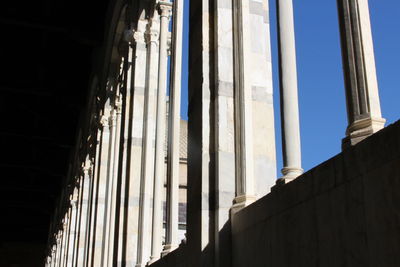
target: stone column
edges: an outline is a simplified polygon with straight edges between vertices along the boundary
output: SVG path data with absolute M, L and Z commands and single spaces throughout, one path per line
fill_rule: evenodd
M 52 258 L 51 267 L 55 267 L 56 265 L 56 254 L 57 248 L 56 243 L 54 246 L 53 244 Z
M 181 79 L 182 65 L 183 20 L 184 0 L 174 0 L 173 5 L 173 24 L 171 42 L 171 64 L 169 110 L 168 152 L 167 171 L 167 213 L 166 236 L 166 244 L 163 251 L 166 253 L 177 247 L 179 242 L 178 238 L 179 220 L 179 188 L 180 140 L 180 114 L 181 92 Z
M 105 203 L 106 199 L 107 183 L 107 168 L 108 166 L 107 161 L 109 157 L 110 136 L 109 125 L 110 105 L 108 101 L 105 105 L 103 113 L 100 118 L 101 132 L 101 139 L 99 149 L 100 149 L 99 156 L 99 162 L 97 163 L 98 171 L 98 189 L 96 203 L 96 214 L 94 227 L 95 227 L 94 231 L 93 258 L 93 266 L 104 266 L 102 262 L 104 251 L 103 247 L 105 242 L 105 220 L 106 210 Z
M 71 200 L 71 217 L 70 234 L 68 248 L 67 258 L 66 265 L 69 266 L 73 266 L 72 262 L 74 247 L 76 231 L 76 225 L 77 211 L 78 189 L 74 187 Z
M 126 75 L 126 86 L 122 116 L 125 126 L 122 135 L 123 136 L 121 176 L 121 202 L 120 217 L 121 224 L 119 231 L 118 266 L 133 266 L 137 263 L 139 216 L 140 183 L 142 170 L 144 109 L 144 96 L 146 84 L 147 56 L 147 51 L 145 39 L 146 26 L 148 22 L 145 16 L 139 19 L 136 30 L 130 29 L 126 30 L 125 35 L 125 39 L 129 44 L 126 61 L 127 66 Z
M 98 178 L 98 172 L 100 168 L 99 164 L 100 162 L 100 154 L 101 130 L 97 128 L 96 141 L 94 145 L 95 147 L 95 156 L 93 166 L 92 190 L 91 195 L 91 200 L 90 207 L 91 205 L 90 214 L 90 219 L 89 234 L 87 244 L 87 266 L 92 266 L 93 256 L 94 242 L 96 242 L 95 236 L 96 222 L 97 207 L 98 197 L 98 187 L 99 183 Z
M 119 157 L 120 146 L 121 126 L 121 104 L 120 93 L 118 89 L 115 98 L 115 103 L 113 113 L 113 126 L 112 130 L 114 134 L 112 134 L 113 138 L 113 148 L 110 152 L 111 159 L 110 165 L 109 190 L 108 207 L 109 211 L 107 221 L 108 219 L 108 238 L 106 252 L 107 250 L 106 259 L 107 266 L 115 266 L 114 261 L 116 258 L 114 254 L 115 235 L 116 219 L 117 213 L 117 209 L 116 205 L 117 197 Z M 119 87 L 121 85 L 115 85 Z
M 60 266 L 64 267 L 65 266 L 66 258 L 66 250 L 68 243 L 68 226 L 69 216 L 68 212 L 66 212 L 62 221 L 62 233 L 63 239 L 61 253 L 61 261 Z
M 283 157 L 283 165 L 281 182 L 289 182 L 303 173 L 301 166 L 301 151 L 300 136 L 299 113 L 298 103 L 297 80 L 296 60 L 295 41 L 293 10 L 293 5 L 292 0 L 277 0 L 278 33 L 279 45 L 280 88 L 281 106 L 281 119 L 282 135 Z
M 57 245 L 56 258 L 56 262 L 55 266 L 60 267 L 61 265 L 61 254 L 62 246 L 61 248 L 62 242 L 62 231 L 60 230 L 58 230 L 57 237 Z
M 145 266 L 149 259 L 151 254 L 151 239 L 147 238 L 151 235 L 151 228 L 152 222 L 151 213 L 152 207 L 151 203 L 153 179 L 154 179 L 154 149 L 153 144 L 155 136 L 154 127 L 155 99 L 155 92 L 157 91 L 158 75 L 158 60 L 159 22 L 158 15 L 155 13 L 149 22 L 146 33 L 147 49 L 147 59 L 146 80 L 144 100 L 144 113 L 143 134 L 142 153 L 140 185 L 139 210 L 138 240 L 137 251 L 136 267 L 141 267 Z
M 338 6 L 343 65 L 347 105 L 348 125 L 346 132 L 346 136 L 343 140 L 342 145 L 343 148 L 356 144 L 367 137 L 383 128 L 386 120 L 382 118 L 378 91 L 378 87 L 375 64 L 373 44 L 369 14 L 368 0 L 338 0 Z
M 90 160 L 87 158 L 82 168 L 83 173 L 81 187 L 82 185 L 82 197 L 80 206 L 81 212 L 80 226 L 79 237 L 78 243 L 77 266 L 85 266 L 85 242 L 87 239 L 87 227 L 89 219 L 89 204 L 88 206 L 89 199 L 89 195 L 91 182 L 92 168 Z
M 109 266 L 108 263 L 110 251 L 112 245 L 111 236 L 111 227 L 112 221 L 111 223 L 112 216 L 111 212 L 112 208 L 112 199 L 114 178 L 113 175 L 114 174 L 113 169 L 115 164 L 114 159 L 115 148 L 116 122 L 116 112 L 114 108 L 111 108 L 109 120 L 110 135 L 109 138 L 109 152 L 107 160 L 107 183 L 106 187 L 105 210 L 105 220 L 104 243 L 104 253 L 102 263 L 104 264 L 101 266 Z
M 151 258 L 149 263 L 156 261 L 160 256 L 162 245 L 163 215 L 163 209 L 162 205 L 163 197 L 163 186 L 165 174 L 165 155 L 164 150 L 165 146 L 166 122 L 166 99 L 167 79 L 168 57 L 167 50 L 168 46 L 167 41 L 171 6 L 170 2 L 161 1 L 158 5 L 160 16 L 159 56 L 158 75 L 157 107 L 156 122 L 156 136 L 155 159 L 154 185 L 153 190 L 153 210 L 152 229 Z
M 69 197 L 65 204 L 67 208 L 66 207 L 65 216 L 63 227 L 64 236 L 65 236 L 64 240 L 62 258 L 62 266 L 66 266 L 67 257 L 68 253 L 70 235 L 71 217 L 71 212 L 72 210 L 70 204 L 70 200 Z
M 189 115 L 188 130 L 189 136 L 187 230 L 187 248 L 191 266 L 230 266 L 231 258 L 224 256 L 230 253 L 232 238 L 230 231 L 230 213 L 234 199 L 236 204 L 240 203 L 244 206 L 267 193 L 276 180 L 275 147 L 273 109 L 271 59 L 269 41 L 268 1 L 216 1 L 200 0 L 191 2 L 190 8 L 191 26 L 190 32 L 189 75 Z M 236 148 L 242 149 L 239 157 Z
M 82 213 L 83 195 L 84 185 L 83 176 L 81 172 L 79 171 L 77 180 L 78 196 L 77 207 L 76 228 L 75 242 L 73 248 L 74 252 L 73 253 L 73 265 L 78 265 L 79 251 L 80 238 L 81 234 L 82 220 Z
M 234 59 L 233 80 L 234 88 L 235 144 L 235 161 L 236 195 L 233 201 L 232 213 L 250 204 L 256 200 L 254 178 L 253 142 L 252 107 L 252 84 L 249 76 L 251 56 L 251 49 L 247 40 L 251 38 L 250 32 L 245 28 L 250 18 L 249 8 L 249 4 L 239 0 L 233 2 L 233 36 L 234 40 L 233 45 Z
M 84 266 L 88 266 L 89 248 L 89 243 L 91 231 L 92 218 L 91 215 L 92 204 L 93 184 L 93 167 L 94 166 L 90 165 L 89 174 L 90 179 L 88 187 L 90 187 L 89 188 L 86 212 L 86 221 L 85 234 L 83 242 L 84 242 L 83 249 L 83 264 Z

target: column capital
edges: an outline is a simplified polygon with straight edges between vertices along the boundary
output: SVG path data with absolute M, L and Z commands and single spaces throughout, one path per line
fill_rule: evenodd
M 116 96 L 115 101 L 115 111 L 117 115 L 121 114 L 122 112 L 122 101 L 121 96 L 120 94 Z
M 111 113 L 109 117 L 109 127 L 114 127 L 116 124 L 116 113 L 117 113 L 116 109 L 113 109 L 112 111 L 111 109 Z
M 128 29 L 124 31 L 124 40 L 129 43 L 139 42 L 140 41 L 144 42 L 145 40 L 145 33 L 140 31 L 136 31 L 132 29 Z
M 109 120 L 108 116 L 104 115 L 103 114 L 100 118 L 100 121 L 99 122 L 101 126 L 101 127 L 105 128 L 103 127 L 109 126 Z
M 82 170 L 84 174 L 84 175 L 88 175 L 90 176 L 92 172 L 92 164 L 91 160 L 86 160 L 83 166 L 82 165 Z
M 72 200 L 71 202 L 71 206 L 74 208 L 78 207 L 77 206 L 77 200 Z
M 158 7 L 160 14 L 161 17 L 165 17 L 169 19 L 170 19 L 171 15 L 172 7 L 172 3 L 167 1 L 160 1 L 158 5 Z

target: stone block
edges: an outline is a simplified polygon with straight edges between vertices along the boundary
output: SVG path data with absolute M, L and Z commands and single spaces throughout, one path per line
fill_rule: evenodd
M 329 267 L 344 266 L 344 262 L 342 256 L 341 258 L 342 249 L 340 245 L 340 234 L 338 230 L 335 226 L 335 218 L 333 209 L 333 205 L 337 205 L 332 200 L 332 196 L 331 192 L 326 192 L 316 197 L 315 202 L 316 224 L 317 239 L 318 245 L 319 262 L 320 266 Z
M 335 164 L 334 159 L 330 159 L 330 160 L 324 162 L 313 169 L 312 170 L 313 180 L 314 184 L 313 185 L 314 193 L 316 194 L 320 194 L 327 191 L 332 189 L 335 185 Z
M 314 192 L 313 188 L 314 184 L 314 179 L 312 171 L 311 170 L 304 173 L 292 182 L 296 184 L 297 190 L 296 192 L 297 196 L 299 202 L 302 202 L 312 198 L 314 196 Z
M 345 150 L 342 152 L 343 164 L 344 178 L 347 180 L 351 180 L 357 177 L 360 177 L 362 173 L 362 166 L 360 166 L 360 162 L 357 157 L 353 147 Z
M 360 176 L 358 178 L 348 182 L 345 186 L 345 199 L 346 203 L 345 218 L 346 221 L 344 231 L 344 245 L 345 249 L 344 254 L 347 266 L 368 266 L 368 262 L 367 231 L 365 221 L 365 213 L 364 208 L 365 208 L 363 184 Z
M 366 221 L 368 232 L 368 253 L 371 266 L 400 266 L 400 256 L 399 252 L 400 246 L 400 227 L 400 196 L 399 192 L 400 186 L 400 173 L 399 168 L 400 160 L 398 159 L 387 163 L 365 174 L 363 178 L 365 194 L 365 207 Z

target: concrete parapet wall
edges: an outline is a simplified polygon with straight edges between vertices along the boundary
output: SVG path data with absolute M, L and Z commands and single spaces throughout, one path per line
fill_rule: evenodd
M 292 266 L 298 267 L 309 266 L 400 266 L 400 122 L 397 122 L 309 171 L 291 183 L 275 188 L 273 192 L 236 214 L 232 219 L 233 250 L 234 267 L 255 266 L 281 267 Z

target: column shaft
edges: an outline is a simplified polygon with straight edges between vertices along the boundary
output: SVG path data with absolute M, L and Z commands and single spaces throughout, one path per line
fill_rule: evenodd
M 78 184 L 78 188 L 79 192 L 78 195 L 77 207 L 78 211 L 77 213 L 76 230 L 75 241 L 73 251 L 74 249 L 73 260 L 73 265 L 78 265 L 79 253 L 79 248 L 82 225 L 82 212 L 83 194 L 84 186 L 83 182 L 83 177 L 81 173 L 79 173 Z
M 181 86 L 182 76 L 181 78 L 182 66 L 183 18 L 184 1 L 182 0 L 174 0 L 173 5 L 173 23 L 171 45 L 171 64 L 170 87 L 169 115 L 168 148 L 167 173 L 167 214 L 166 237 L 166 242 L 165 251 L 169 251 L 177 247 L 179 242 L 178 238 L 179 220 L 179 185 L 180 143 L 180 115 L 181 93 Z
M 109 121 L 110 109 L 110 105 L 108 101 L 105 105 L 103 114 L 100 119 L 101 131 L 101 140 L 99 148 L 100 150 L 99 155 L 100 155 L 98 164 L 97 165 L 99 169 L 98 172 L 98 189 L 96 201 L 96 215 L 95 220 L 96 220 L 94 233 L 93 256 L 93 262 L 92 266 L 104 266 L 102 262 L 103 257 L 104 253 L 105 233 L 106 206 L 105 204 L 106 200 L 107 184 L 107 171 L 108 165 L 107 161 L 109 157 L 110 136 Z
M 114 124 L 115 129 L 113 129 L 114 135 L 113 146 L 113 150 L 111 154 L 112 160 L 112 174 L 110 182 L 109 212 L 108 219 L 108 245 L 107 252 L 108 250 L 107 259 L 107 266 L 115 266 L 114 261 L 116 258 L 114 254 L 115 234 L 116 221 L 117 211 L 117 196 L 118 178 L 119 156 L 120 147 L 121 125 L 121 108 L 120 93 L 118 89 L 117 91 L 114 110 L 115 114 L 114 120 L 115 126 Z M 120 87 L 119 83 L 117 86 Z
M 112 215 L 111 212 L 113 188 L 113 177 L 114 159 L 116 127 L 116 113 L 114 109 L 112 109 L 109 119 L 110 135 L 109 144 L 110 142 L 109 148 L 109 152 L 107 160 L 107 184 L 105 204 L 105 220 L 104 243 L 104 252 L 102 261 L 103 265 L 101 266 L 109 266 L 108 263 L 110 253 L 111 243 L 111 223 L 112 225 L 111 219 Z
M 251 56 L 251 49 L 247 40 L 251 39 L 250 32 L 246 27 L 250 15 L 248 3 L 238 0 L 232 5 L 233 13 L 233 36 L 234 40 L 233 44 L 234 62 L 233 76 L 234 90 L 235 142 L 235 157 L 236 195 L 234 200 L 233 212 L 251 203 L 255 200 L 253 147 L 252 105 L 252 86 L 249 74 Z
M 89 217 L 89 204 L 88 206 L 89 201 L 89 197 L 91 181 L 91 162 L 87 158 L 82 169 L 83 171 L 82 184 L 83 188 L 82 191 L 81 214 L 80 230 L 79 234 L 78 247 L 78 253 L 77 266 L 81 267 L 85 266 L 85 243 L 87 239 L 87 234 L 88 234 L 87 230 Z
M 101 131 L 99 128 L 97 131 L 95 149 L 95 157 L 93 167 L 92 189 L 91 196 L 91 201 L 90 206 L 91 204 L 90 217 L 90 222 L 87 253 L 87 267 L 91 267 L 93 262 L 94 246 L 96 241 L 95 234 L 96 224 L 97 206 L 98 200 L 99 174 L 98 172 L 100 168 L 99 164 L 100 162 L 101 140 Z
M 71 215 L 71 219 L 70 234 L 68 247 L 67 260 L 67 266 L 72 266 L 72 260 L 74 248 L 76 232 L 76 228 L 77 208 L 78 192 L 77 188 L 74 188 L 72 195 L 71 204 L 71 210 L 72 208 Z
M 66 204 L 69 205 L 67 215 L 66 232 L 65 230 L 66 235 L 66 239 L 64 251 L 63 260 L 63 266 L 67 266 L 68 252 L 70 248 L 69 245 L 71 237 L 71 228 L 72 212 L 72 208 L 69 203 Z M 71 200 L 67 201 L 70 202 L 70 201 Z
M 141 267 L 145 266 L 151 255 L 151 240 L 148 239 L 149 234 L 151 234 L 151 226 L 152 222 L 151 213 L 152 206 L 150 201 L 152 194 L 152 188 L 154 176 L 154 151 L 153 144 L 155 136 L 154 127 L 155 127 L 154 123 L 155 103 L 154 99 L 158 81 L 158 48 L 159 32 L 158 28 L 159 24 L 158 19 L 155 13 L 148 25 L 146 36 L 147 40 L 147 58 L 146 81 L 144 99 L 144 123 L 143 128 L 142 161 L 140 183 L 139 214 L 138 239 L 136 266 Z
M 62 230 L 63 240 L 61 254 L 61 261 L 60 266 L 64 267 L 66 259 L 65 260 L 66 253 L 66 249 L 68 242 L 68 218 L 68 212 L 66 212 L 62 221 Z M 65 206 L 65 203 L 64 204 Z
M 157 107 L 156 122 L 156 136 L 155 159 L 154 185 L 153 188 L 153 208 L 152 231 L 152 238 L 151 255 L 150 264 L 159 258 L 162 248 L 163 211 L 162 203 L 163 199 L 163 186 L 165 175 L 165 151 L 166 117 L 166 100 L 167 78 L 168 56 L 167 52 L 168 46 L 167 42 L 171 3 L 167 2 L 159 2 L 160 16 L 159 54 L 158 75 Z
M 119 229 L 119 238 L 118 261 L 127 266 L 132 266 L 137 262 L 138 244 L 139 214 L 140 185 L 142 170 L 144 110 L 146 81 L 147 57 L 147 49 L 145 39 L 146 26 L 149 21 L 145 18 L 140 18 L 135 30 L 130 29 L 126 31 L 126 39 L 129 43 L 127 59 L 125 104 L 123 106 L 123 120 L 125 125 L 123 135 L 123 142 L 124 142 L 122 154 L 123 158 L 123 163 L 121 173 L 121 202 L 120 217 L 121 225 Z
M 293 11 L 293 5 L 292 0 L 277 0 L 277 10 L 279 38 L 279 54 L 281 111 L 282 133 L 283 159 L 283 167 L 282 172 L 284 176 L 282 177 L 283 181 L 291 181 L 304 172 L 301 167 L 301 155 L 300 134 L 299 115 L 298 100 L 297 77 L 296 62 L 295 39 Z
M 369 16 L 368 0 L 338 0 L 339 21 L 341 37 L 343 66 L 345 84 L 348 120 L 348 126 L 346 132 L 346 138 L 343 139 L 343 148 L 354 145 L 370 135 L 383 128 L 386 120 L 382 118 L 381 113 L 377 79 L 376 74 L 372 35 Z

